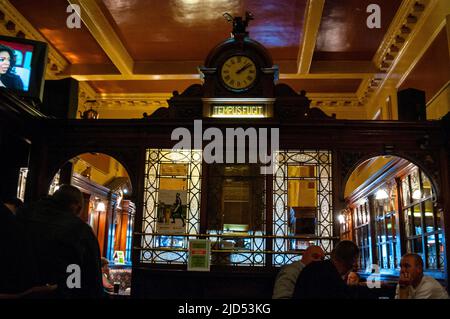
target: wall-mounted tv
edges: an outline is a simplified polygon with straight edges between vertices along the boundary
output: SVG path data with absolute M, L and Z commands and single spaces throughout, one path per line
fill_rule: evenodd
M 4 36 L 0 36 L 0 89 L 10 91 L 20 96 L 28 98 L 37 101 L 42 102 L 44 83 L 44 79 L 47 60 L 48 47 L 46 43 L 27 39 Z

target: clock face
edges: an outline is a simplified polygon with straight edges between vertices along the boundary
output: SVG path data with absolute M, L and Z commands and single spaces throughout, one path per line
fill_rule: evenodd
M 249 57 L 240 55 L 236 55 L 229 58 L 225 61 L 222 67 L 221 72 L 221 78 L 225 86 L 229 89 L 236 91 L 243 91 L 248 89 L 252 86 L 256 79 L 256 68 L 255 64 Z

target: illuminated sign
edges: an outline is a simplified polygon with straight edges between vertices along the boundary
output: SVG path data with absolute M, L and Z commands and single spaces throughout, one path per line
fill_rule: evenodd
M 212 117 L 227 118 L 265 118 L 265 105 L 212 105 L 211 113 Z
M 117 264 L 125 264 L 125 256 L 123 251 L 115 251 L 114 256 L 114 263 Z
M 250 119 L 265 118 L 269 118 L 273 117 L 273 105 L 275 101 L 275 98 L 202 98 L 203 104 L 203 117 L 224 118 L 245 118 Z
M 192 240 L 189 240 L 188 257 L 188 271 L 210 271 L 210 255 L 211 241 L 204 239 L 196 239 Z

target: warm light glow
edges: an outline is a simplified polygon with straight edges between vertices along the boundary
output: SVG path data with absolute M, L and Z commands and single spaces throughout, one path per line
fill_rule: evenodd
M 264 118 L 264 115 L 214 115 L 211 117 L 216 118 Z
M 96 211 L 101 212 L 106 212 L 106 207 L 104 203 L 102 202 L 100 202 L 97 204 Z
M 420 190 L 418 189 L 417 189 L 413 191 L 412 198 L 416 200 L 418 200 L 422 198 L 422 194 Z
M 264 118 L 264 105 L 214 105 L 211 110 L 212 117 L 225 118 Z
M 377 191 L 375 199 L 378 200 L 388 199 L 389 197 L 388 193 L 383 189 L 381 189 Z
M 339 222 L 342 224 L 346 223 L 345 222 L 345 217 L 343 215 L 339 215 L 338 218 Z

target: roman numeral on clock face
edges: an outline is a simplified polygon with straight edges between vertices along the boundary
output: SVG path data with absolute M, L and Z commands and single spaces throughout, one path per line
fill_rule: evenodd
M 223 82 L 228 89 L 242 91 L 250 88 L 256 79 L 256 65 L 249 57 L 236 55 L 231 57 L 224 61 L 220 74 Z

